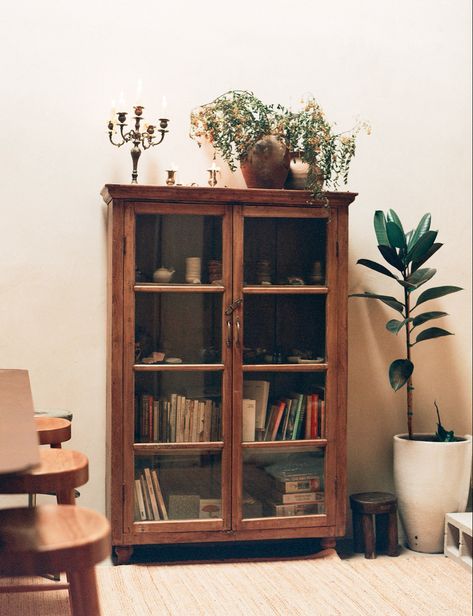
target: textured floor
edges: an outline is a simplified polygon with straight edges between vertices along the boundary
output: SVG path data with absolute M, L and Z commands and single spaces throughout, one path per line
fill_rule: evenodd
M 308 616 L 397 615 L 408 616 L 444 614 L 463 616 L 471 613 L 471 574 L 459 565 L 442 556 L 431 557 L 404 555 L 398 558 L 378 557 L 375 561 L 357 557 L 341 559 L 331 550 L 326 550 L 322 557 L 260 562 L 231 562 L 200 564 L 135 564 L 117 567 L 106 565 L 97 567 L 97 572 L 103 616 Z M 67 616 L 69 612 L 67 593 L 63 591 L 0 595 L 0 615 L 5 616 Z

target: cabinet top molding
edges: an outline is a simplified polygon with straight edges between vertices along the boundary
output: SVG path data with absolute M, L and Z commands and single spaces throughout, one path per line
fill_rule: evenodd
M 268 204 L 290 206 L 325 206 L 324 199 L 312 199 L 310 191 L 300 190 L 215 188 L 178 186 L 171 187 L 154 185 L 106 184 L 101 191 L 101 195 L 106 203 L 116 200 L 135 202 L 160 201 L 164 203 L 182 202 L 191 203 L 218 203 L 234 205 Z M 354 201 L 358 193 L 350 192 L 324 192 L 331 207 L 347 206 Z

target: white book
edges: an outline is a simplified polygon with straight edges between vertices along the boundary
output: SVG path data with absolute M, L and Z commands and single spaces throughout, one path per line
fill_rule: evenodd
M 270 381 L 248 380 L 244 380 L 243 385 L 243 397 L 246 399 L 251 399 L 256 401 L 255 422 L 255 429 L 257 434 L 264 434 L 266 423 L 266 418 L 270 385 Z
M 135 500 L 138 506 L 139 515 L 141 520 L 147 520 L 146 513 L 140 479 L 135 479 Z
M 246 442 L 255 440 L 256 416 L 256 401 L 252 399 L 243 399 L 242 404 L 242 441 Z

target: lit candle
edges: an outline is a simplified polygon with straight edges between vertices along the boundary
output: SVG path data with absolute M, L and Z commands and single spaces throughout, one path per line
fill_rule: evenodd
M 178 169 L 177 165 L 173 162 L 172 162 L 169 168 L 169 170 L 177 172 L 178 170 Z
M 135 106 L 139 106 L 143 107 L 142 92 L 143 94 L 143 83 L 141 78 L 139 78 L 137 84 L 135 101 Z
M 166 113 L 167 107 L 168 105 L 167 100 L 165 95 L 162 96 L 161 109 L 162 111 L 161 116 L 162 118 L 166 118 Z
M 119 95 L 117 106 L 118 106 L 118 112 L 122 112 L 125 111 L 125 101 L 124 94 L 123 90 L 122 90 Z
M 110 120 L 111 122 L 115 122 L 116 120 L 115 115 L 116 117 L 116 103 L 114 98 L 111 103 L 111 107 Z

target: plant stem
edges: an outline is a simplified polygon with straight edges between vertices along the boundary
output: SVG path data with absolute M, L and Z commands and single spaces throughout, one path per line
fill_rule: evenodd
M 407 381 L 407 421 L 409 438 L 411 441 L 413 437 L 412 430 L 413 404 L 413 391 L 412 376 L 410 376 Z M 404 289 L 405 299 L 405 317 L 407 321 L 406 324 L 406 346 L 407 360 L 411 361 L 411 353 L 410 336 L 411 332 L 409 319 L 410 317 L 410 293 L 406 288 Z

